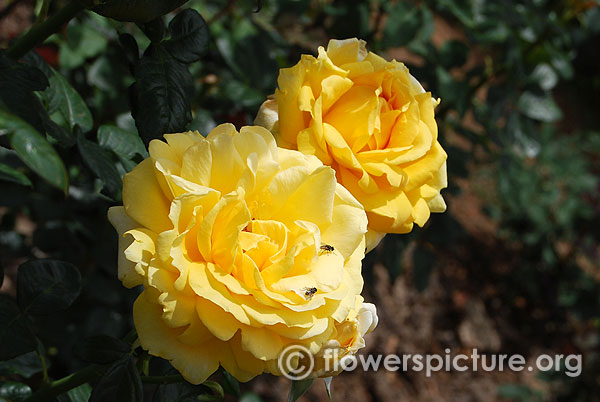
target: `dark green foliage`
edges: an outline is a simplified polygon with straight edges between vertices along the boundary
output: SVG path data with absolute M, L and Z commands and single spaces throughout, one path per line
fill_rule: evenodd
M 73 139 L 68 132 L 52 121 L 34 91 L 41 91 L 50 86 L 50 82 L 47 77 L 50 73 L 48 68 L 42 60 L 43 66 L 34 65 L 40 58 L 29 57 L 27 62 L 32 65 L 17 63 L 0 51 L 0 100 L 2 105 L 17 116 L 31 124 L 37 131 L 42 133 L 47 132 L 61 144 L 67 146 L 72 145 Z M 35 67 L 42 67 L 41 70 Z
M 133 360 L 129 355 L 115 362 L 104 374 L 97 385 L 92 392 L 89 402 L 141 402 L 143 399 L 143 392 L 141 380 L 137 369 Z
M 408 45 L 417 35 L 423 25 L 420 17 L 421 9 L 415 7 L 411 4 L 406 2 L 399 2 L 395 4 L 387 3 L 386 8 L 387 21 L 384 30 L 383 42 L 382 45 L 387 48 Z M 431 25 L 425 28 L 431 33 Z
M 206 401 L 219 401 L 223 399 L 224 395 L 223 389 L 221 387 L 218 383 L 211 381 L 206 381 L 204 384 L 195 386 L 188 383 L 179 383 L 160 385 L 154 394 L 152 402 L 183 402 Z M 206 392 L 210 390 L 210 394 Z
M 86 139 L 83 134 L 79 134 L 77 140 L 78 149 L 85 163 L 100 179 L 107 190 L 107 192 L 113 196 L 120 193 L 121 181 L 120 175 L 112 159 L 109 151 L 96 143 Z
M 78 358 L 89 363 L 108 364 L 124 358 L 130 353 L 131 347 L 130 345 L 123 341 L 106 335 L 101 335 L 88 338 L 85 339 L 76 345 L 74 353 Z
M 21 355 L 10 360 L 0 362 L 0 375 L 6 376 L 11 375 L 18 375 L 24 378 L 29 378 L 43 370 L 40 360 L 36 352 L 30 352 Z
M 199 61 L 205 51 L 208 44 L 209 36 L 208 26 L 200 14 L 196 11 L 192 9 L 186 9 L 181 12 L 170 21 L 169 28 L 171 38 L 164 43 L 165 47 L 170 54 L 176 59 L 182 63 L 188 64 L 194 62 Z
M 145 25 L 143 30 L 152 43 L 145 51 L 141 59 L 136 57 L 137 45 L 131 36 L 122 36 L 121 41 L 125 47 L 132 65 L 136 82 L 131 87 L 132 114 L 139 132 L 146 143 L 153 139 L 162 137 L 164 133 L 184 131 L 192 119 L 191 100 L 194 94 L 194 82 L 186 64 L 198 61 L 207 48 L 209 35 L 206 23 L 197 11 L 188 8 L 179 14 L 169 23 L 169 39 L 163 41 L 164 31 L 162 21 L 158 20 Z
M 77 125 L 83 132 L 87 132 L 91 130 L 93 126 L 93 120 L 90 111 L 81 97 L 66 80 L 62 75 L 51 69 L 52 74 L 49 78 L 50 86 L 45 92 L 49 106 L 50 114 L 54 111 L 59 111 L 71 130 Z
M 81 288 L 81 277 L 78 269 L 73 265 L 65 262 L 53 260 L 34 260 L 22 264 L 19 268 L 17 282 L 18 300 L 19 306 L 23 312 L 35 315 L 49 314 L 65 309 L 70 306 L 79 295 Z
M 130 131 L 111 125 L 103 125 L 98 128 L 98 144 L 103 147 L 112 151 L 117 155 L 120 161 L 126 170 L 129 171 L 136 165 L 135 159 L 148 157 L 148 153 L 143 143 L 137 133 Z
M 192 118 L 190 100 L 190 96 L 193 91 L 193 80 L 186 66 L 175 59 L 160 45 L 151 45 L 135 66 L 135 79 L 134 94 L 132 114 L 136 121 L 136 125 L 144 140 L 148 143 L 151 139 L 160 138 L 165 133 L 183 131 Z
M 6 164 L 0 163 L 0 179 L 24 185 L 25 186 L 31 186 L 31 181 L 27 177 L 27 176 L 20 171 Z
M 240 395 L 240 385 L 238 381 L 230 374 L 224 370 L 222 370 L 221 373 L 223 380 L 223 388 L 226 393 L 239 397 Z
M 66 192 L 68 187 L 68 176 L 64 165 L 60 157 L 50 143 L 34 128 L 16 116 L 0 109 L 0 123 L 11 135 L 11 147 L 26 165 L 54 186 Z
M 288 402 L 294 402 L 298 400 L 302 395 L 308 391 L 314 381 L 314 378 L 309 378 L 302 380 L 294 380 L 291 382 L 291 386 L 288 398 Z
M 0 397 L 8 401 L 21 402 L 25 401 L 32 393 L 31 389 L 28 385 L 21 383 L 9 381 L 0 384 Z
M 61 394 L 57 398 L 58 402 L 88 402 L 90 398 L 92 390 L 91 386 L 87 383 L 79 386 L 70 390 L 66 393 Z
M 159 385 L 153 397 L 153 402 L 187 402 L 198 401 L 197 396 L 203 391 L 202 387 L 194 386 L 187 383 L 178 383 L 174 384 Z
M 0 328 L 0 360 L 7 360 L 28 352 L 36 348 L 36 342 L 29 329 L 27 318 L 23 315 L 14 301 L 4 295 L 0 295 L 0 317 L 2 324 Z

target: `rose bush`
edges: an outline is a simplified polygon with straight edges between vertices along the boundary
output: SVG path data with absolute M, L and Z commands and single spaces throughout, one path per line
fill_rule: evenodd
M 246 381 L 263 372 L 280 374 L 276 360 L 282 349 L 291 344 L 300 344 L 316 354 L 330 340 L 339 339 L 348 345 L 359 346 L 365 331 L 357 316 L 362 304 L 361 260 L 364 256 L 367 218 L 363 208 L 348 191 L 336 182 L 334 171 L 315 158 L 292 150 L 278 149 L 271 133 L 261 127 L 245 127 L 238 133 L 230 123 L 216 127 L 206 138 L 195 132 L 164 135 L 166 142 L 154 139 L 149 146 L 150 156 L 123 178 L 123 206 L 109 209 L 109 219 L 120 235 L 119 277 L 127 288 L 143 284 L 144 290 L 134 304 L 134 321 L 142 347 L 151 354 L 170 360 L 188 381 L 197 384 L 207 379 L 220 365 L 239 380 Z
M 275 99 L 266 101 L 261 107 L 255 123 L 269 128 L 276 136 L 279 146 L 298 150 L 307 155 L 315 155 L 325 164 L 335 169 L 338 180 L 364 205 L 369 221 L 369 249 L 386 233 L 406 233 L 411 231 L 414 223 L 422 227 L 432 212 L 444 212 L 446 205 L 439 191 L 446 186 L 446 154 L 438 141 L 438 133 L 433 110 L 438 103 L 409 72 L 405 65 L 394 60 L 388 61 L 366 50 L 365 41 L 355 39 L 331 40 L 326 50 L 320 46 L 317 58 L 304 54 L 298 64 L 280 71 Z

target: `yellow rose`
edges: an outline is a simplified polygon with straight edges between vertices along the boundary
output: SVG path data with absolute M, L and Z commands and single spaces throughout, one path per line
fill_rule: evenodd
M 314 366 L 312 374 L 313 377 L 328 377 L 339 374 L 342 370 L 344 366 L 344 360 L 355 355 L 359 350 L 365 346 L 364 336 L 374 330 L 378 323 L 378 319 L 375 305 L 368 303 L 363 303 L 363 298 L 357 295 L 356 302 L 356 306 L 342 323 L 336 324 L 333 334 L 314 357 Z M 307 366 L 310 362 L 300 360 L 302 365 Z
M 406 233 L 411 231 L 414 223 L 422 227 L 432 212 L 444 212 L 446 205 L 439 191 L 446 186 L 446 154 L 438 142 L 434 110 L 437 103 L 409 72 L 405 65 L 394 60 L 389 62 L 377 55 L 366 51 L 366 43 L 355 38 L 344 40 L 330 40 L 327 50 L 319 48 L 317 58 L 304 54 L 299 63 L 292 67 L 280 71 L 275 99 L 266 101 L 261 108 L 254 123 L 268 128 L 276 135 L 279 146 L 298 150 L 307 155 L 315 155 L 325 164 L 335 169 L 338 181 L 348 189 L 364 206 L 369 220 L 368 248 L 372 248 L 385 233 Z
M 367 218 L 363 208 L 348 191 L 336 182 L 334 170 L 320 163 L 317 158 L 277 147 L 273 136 L 263 127 L 245 127 L 238 133 L 231 124 L 217 126 L 206 138 L 195 132 L 165 135 L 166 143 L 155 139 L 149 146 L 150 156 L 123 178 L 123 206 L 109 209 L 109 219 L 120 235 L 118 274 L 125 286 L 144 285 L 144 290 L 134 304 L 134 320 L 141 346 L 152 354 L 169 360 L 189 382 L 196 384 L 205 381 L 220 365 L 239 380 L 246 381 L 265 371 L 279 375 L 276 360 L 281 350 L 291 344 L 300 344 L 316 354 L 356 309 L 356 299 L 362 290 L 361 261 L 364 255 Z

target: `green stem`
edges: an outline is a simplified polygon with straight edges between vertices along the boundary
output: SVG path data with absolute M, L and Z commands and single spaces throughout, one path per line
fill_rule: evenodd
M 54 381 L 47 387 L 43 388 L 24 401 L 26 402 L 39 402 L 52 400 L 57 396 L 67 391 L 85 383 L 98 376 L 106 367 L 95 365 L 91 365 L 77 372 L 58 380 Z
M 157 384 L 168 384 L 182 382 L 186 381 L 181 374 L 176 375 L 156 376 L 140 376 L 142 383 Z
M 137 339 L 137 333 L 135 328 L 134 327 L 123 339 L 123 341 L 126 343 L 133 344 Z
M 41 23 L 46 20 L 50 6 L 51 0 L 43 0 L 38 17 L 36 23 L 36 24 Z
M 42 367 L 43 377 L 43 383 L 47 385 L 48 384 L 50 383 L 48 373 L 46 358 L 45 358 L 43 345 L 40 340 L 36 338 L 37 344 L 37 348 L 36 350 Z
M 53 399 L 57 396 L 92 380 L 102 375 L 109 366 L 93 364 L 61 379 L 48 383 L 24 402 L 46 402 Z M 123 340 L 129 344 L 137 339 L 137 333 L 134 328 Z M 46 368 L 41 347 L 41 343 L 38 340 L 38 353 L 42 361 L 42 365 Z M 172 379 L 168 379 L 166 383 L 177 382 Z M 47 378 L 47 372 L 45 369 L 44 377 Z
M 16 60 L 20 59 L 28 52 L 36 46 L 40 44 L 44 41 L 51 35 L 61 29 L 62 26 L 76 16 L 80 12 L 85 9 L 87 5 L 87 1 L 81 0 L 71 0 L 65 7 L 61 9 L 55 14 L 40 24 L 36 24 L 25 34 L 17 39 L 11 47 L 7 51 L 8 56 Z
M 146 352 L 144 351 L 138 358 L 137 363 L 137 367 L 140 374 L 144 376 L 148 376 L 149 374 L 149 365 L 151 356 Z

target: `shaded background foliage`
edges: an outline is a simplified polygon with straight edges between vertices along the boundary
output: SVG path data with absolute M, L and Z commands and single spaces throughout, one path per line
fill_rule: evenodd
M 450 209 L 408 235 L 390 235 L 364 260 L 365 296 L 378 305 L 381 321 L 366 350 L 372 353 L 439 353 L 448 347 L 458 352 L 477 346 L 482 352 L 520 353 L 531 359 L 540 353 L 583 354 L 583 375 L 572 379 L 561 373 L 441 373 L 428 380 L 416 373 L 345 373 L 331 383 L 333 396 L 349 400 L 433 400 L 597 401 L 599 397 L 600 251 L 598 243 L 600 121 L 598 117 L 600 12 L 598 1 L 522 1 L 440 0 L 436 1 L 334 0 L 192 0 L 159 20 L 134 24 L 108 19 L 85 10 L 18 63 L 0 52 L 0 265 L 2 269 L 0 348 L 0 399 L 23 401 L 49 379 L 58 379 L 92 364 L 111 365 L 104 376 L 58 397 L 60 401 L 87 401 L 95 385 L 91 400 L 123 400 L 188 401 L 200 394 L 207 400 L 219 399 L 224 391 L 230 400 L 281 400 L 290 386 L 282 379 L 266 376 L 241 386 L 223 371 L 205 386 L 163 385 L 142 385 L 139 375 L 175 375 L 166 363 L 130 349 L 122 339 L 132 330 L 131 307 L 138 290 L 126 290 L 116 278 L 116 237 L 106 218 L 107 207 L 120 203 L 120 178 L 147 155 L 145 144 L 167 132 L 197 130 L 205 134 L 218 123 L 251 124 L 261 102 L 274 91 L 279 68 L 294 65 L 302 53 L 314 53 L 331 38 L 358 37 L 367 40 L 370 50 L 404 62 L 425 88 L 443 100 L 436 112 L 442 144 L 448 153 L 449 188 L 443 192 Z M 2 1 L 0 38 L 5 44 L 30 25 L 49 3 L 51 16 L 64 5 L 63 1 Z M 324 387 L 312 386 L 308 398 L 325 398 Z

